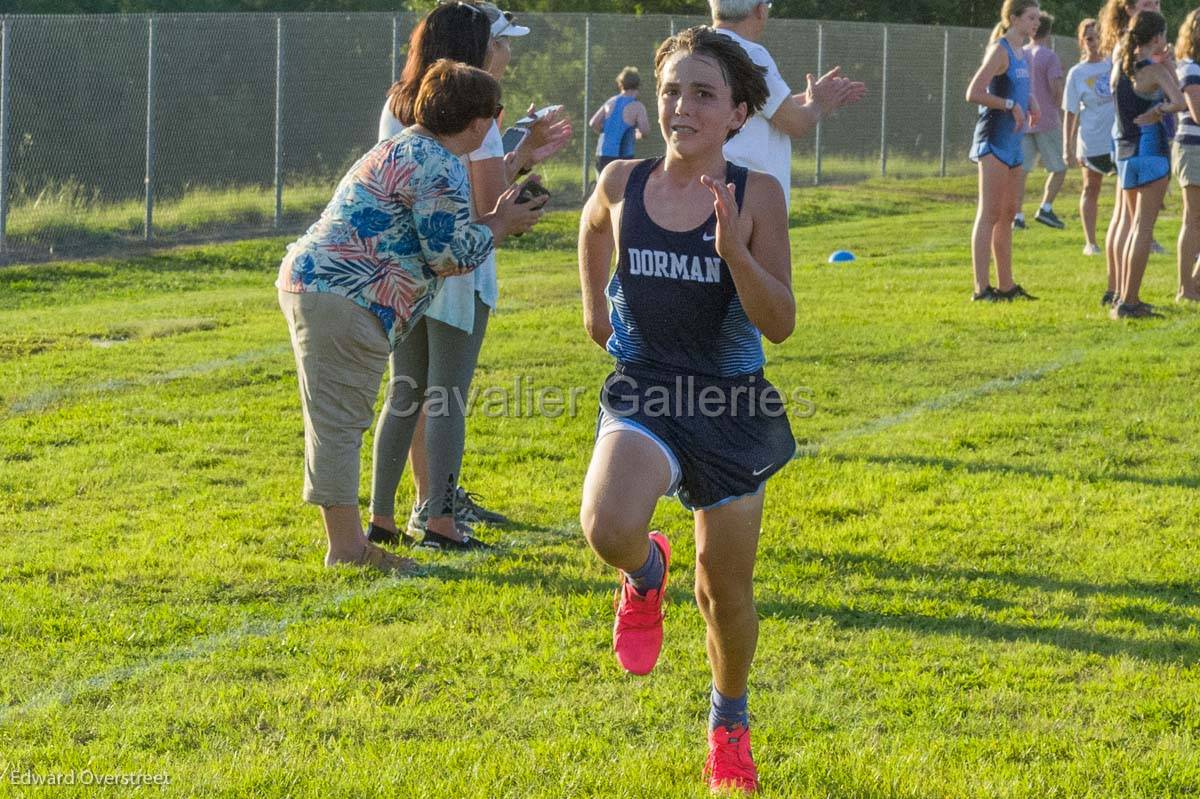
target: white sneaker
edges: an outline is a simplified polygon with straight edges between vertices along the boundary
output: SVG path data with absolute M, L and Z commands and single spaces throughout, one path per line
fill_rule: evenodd
M 1101 250 L 1098 245 L 1094 244 L 1086 244 L 1083 249 L 1083 255 L 1087 256 L 1091 256 L 1100 254 Z

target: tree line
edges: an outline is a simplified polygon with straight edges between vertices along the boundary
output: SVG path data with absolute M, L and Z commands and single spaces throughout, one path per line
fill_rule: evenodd
M 425 10 L 433 5 L 427 0 L 0 0 L 0 13 L 19 14 L 190 12 L 332 12 Z M 991 27 L 998 19 L 1000 0 L 911 0 L 899 4 L 891 0 L 843 0 L 836 2 L 821 0 L 774 0 L 772 10 L 774 16 L 799 18 L 975 27 Z M 708 13 L 706 0 L 508 0 L 503 7 L 518 12 L 584 12 L 595 13 L 704 15 Z M 1071 36 L 1080 19 L 1098 14 L 1102 0 L 1053 0 L 1042 7 L 1057 18 L 1055 33 Z M 1176 25 L 1200 0 L 1162 0 L 1163 11 L 1169 22 Z

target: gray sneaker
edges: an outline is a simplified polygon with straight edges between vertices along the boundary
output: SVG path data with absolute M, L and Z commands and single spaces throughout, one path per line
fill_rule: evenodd
M 418 539 L 423 535 L 426 529 L 428 517 L 427 503 L 415 503 L 412 507 L 407 525 L 407 534 Z
M 505 526 L 510 524 L 510 520 L 502 514 L 488 509 L 478 503 L 483 498 L 466 490 L 460 486 L 456 489 L 455 502 L 455 514 L 458 521 L 468 524 L 483 524 L 491 526 Z
M 428 523 L 429 515 L 427 502 L 418 505 L 414 504 L 408 521 L 407 530 L 409 536 L 415 538 L 428 536 Z M 474 529 L 460 518 L 455 518 L 455 529 L 461 535 L 468 538 L 474 538 Z

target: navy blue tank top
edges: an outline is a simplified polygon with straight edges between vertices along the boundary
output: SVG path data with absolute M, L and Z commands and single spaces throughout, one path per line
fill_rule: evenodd
M 1008 67 L 1005 72 L 993 76 L 989 83 L 988 94 L 1003 99 L 1011 99 L 1027 115 L 1032 91 L 1030 70 L 1027 58 L 1012 47 L 1005 37 L 998 40 L 1007 53 Z M 1019 146 L 1024 133 L 1015 131 L 1015 120 L 1010 110 L 980 106 L 976 132 L 977 139 L 1006 146 L 1006 140 L 1011 139 Z
M 1116 108 L 1116 138 L 1117 156 L 1119 160 L 1126 160 L 1133 157 L 1146 155 L 1163 156 L 1167 154 L 1166 144 L 1169 140 L 1166 127 L 1162 122 L 1141 126 L 1134 123 L 1135 119 L 1161 101 L 1163 97 L 1161 90 L 1148 97 L 1137 93 L 1131 79 L 1122 70 L 1118 78 L 1115 100 Z M 1153 62 L 1143 59 L 1135 64 L 1135 73 Z
M 648 367 L 671 374 L 728 377 L 757 373 L 765 361 L 760 334 L 748 318 L 740 302 L 731 273 L 715 249 L 716 212 L 697 228 L 683 233 L 663 229 L 651 220 L 644 205 L 644 190 L 649 176 L 663 160 L 659 158 L 640 161 L 632 170 L 626 186 L 619 230 L 617 268 L 608 286 L 613 331 L 606 350 L 622 364 Z M 726 162 L 726 182 L 735 184 L 735 199 L 740 209 L 744 198 L 748 169 Z

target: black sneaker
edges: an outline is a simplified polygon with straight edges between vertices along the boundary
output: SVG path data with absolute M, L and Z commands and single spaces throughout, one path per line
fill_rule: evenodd
M 989 285 L 982 291 L 972 295 L 972 302 L 996 302 L 999 298 L 995 289 Z
M 467 533 L 461 541 L 449 538 L 432 531 L 426 530 L 424 537 L 420 543 L 419 547 L 436 550 L 456 552 L 494 549 L 492 545 L 482 541 Z
M 367 535 L 368 540 L 373 543 L 391 546 L 395 546 L 401 543 L 407 547 L 412 547 L 417 543 L 416 539 L 410 536 L 406 533 L 394 532 L 379 526 L 372 523 L 369 527 Z
M 1162 314 L 1158 313 L 1152 305 L 1143 302 L 1131 303 L 1126 303 L 1122 302 L 1114 307 L 1110 314 L 1111 318 L 1115 319 L 1130 318 L 1161 318 Z
M 479 504 L 482 497 L 466 490 L 460 486 L 456 488 L 455 501 L 455 515 L 458 520 L 467 524 L 485 524 L 491 526 L 504 526 L 510 524 L 510 520 L 502 514 L 488 509 Z
M 1032 301 L 1039 299 L 1026 291 L 1018 284 L 1014 284 L 1013 287 L 1006 291 L 996 290 L 996 295 L 999 300 L 1010 301 L 1017 299 L 1023 299 Z
M 1102 302 L 1101 300 L 1102 307 L 1109 308 L 1116 302 L 1117 298 L 1116 292 L 1112 291 L 1106 291 L 1102 297 Z
M 1065 228 L 1065 223 L 1060 220 L 1052 210 L 1039 209 L 1035 216 L 1035 220 L 1043 224 L 1056 229 L 1061 229 Z
M 1012 228 L 1018 230 L 1023 230 L 1027 228 L 1026 223 L 1023 217 L 1015 217 L 1012 224 Z

